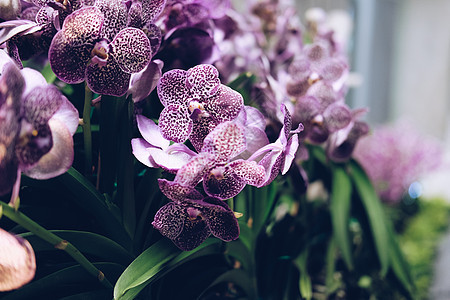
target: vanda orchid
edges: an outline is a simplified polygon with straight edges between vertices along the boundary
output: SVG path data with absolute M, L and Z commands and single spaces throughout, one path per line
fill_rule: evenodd
M 290 0 L 135 0 L 0 0 L 0 300 L 39 299 L 137 299 L 391 299 L 385 295 L 402 294 L 407 300 L 413 290 L 406 264 L 384 210 L 364 169 L 353 158 L 353 151 L 370 127 L 361 119 L 368 110 L 345 104 L 352 58 L 347 57 L 346 44 L 323 10 L 309 11 L 304 20 Z

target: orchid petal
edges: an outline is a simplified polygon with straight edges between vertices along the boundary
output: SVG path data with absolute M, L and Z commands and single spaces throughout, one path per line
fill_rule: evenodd
M 74 155 L 72 135 L 65 125 L 65 124 L 58 120 L 54 119 L 50 119 L 49 126 L 52 133 L 53 146 L 50 151 L 43 155 L 35 165 L 23 172 L 30 177 L 36 179 L 47 179 L 55 177 L 64 173 L 70 168 L 73 162 Z
M 187 114 L 187 108 L 182 105 L 170 105 L 163 109 L 160 115 L 159 121 L 159 125 L 161 132 L 162 136 L 167 139 L 176 142 L 181 143 L 187 140 L 192 131 L 193 123 L 192 118 L 191 120 Z
M 161 102 L 164 106 L 177 104 L 182 105 L 187 105 L 186 100 L 188 93 L 187 88 L 185 84 L 186 80 L 186 71 L 177 69 L 174 69 L 164 73 L 159 82 L 157 86 L 157 90 L 159 98 Z
M 110 45 L 112 48 L 111 55 L 116 61 L 122 70 L 127 73 L 137 73 L 146 67 L 150 61 L 152 55 L 150 41 L 142 30 L 136 28 L 128 27 L 119 31 Z
M 21 237 L 13 235 L 0 228 L 0 268 L 1 272 L 0 281 L 0 291 L 7 291 L 19 288 L 32 280 L 35 274 L 36 268 L 36 262 L 34 252 L 29 242 Z
M 214 66 L 207 64 L 202 64 L 191 68 L 187 72 L 186 85 L 191 93 L 200 100 L 204 100 L 216 94 L 216 93 L 221 85 L 220 82 L 218 70 Z
M 135 138 L 131 140 L 132 150 L 133 155 L 135 156 L 138 161 L 147 166 L 153 168 L 157 168 L 160 166 L 159 165 L 155 163 L 149 153 L 148 149 L 152 147 L 148 142 L 143 139 L 139 138 Z
M 203 186 L 204 190 L 209 196 L 224 200 L 231 198 L 235 196 L 240 193 L 246 184 L 244 180 L 235 174 L 233 169 L 224 167 L 218 167 L 213 169 L 204 176 L 203 181 Z
M 122 71 L 119 65 L 112 59 L 108 59 L 106 65 L 100 66 L 97 64 L 91 64 L 87 66 L 86 71 L 86 81 L 88 86 L 93 92 L 104 95 L 121 96 L 127 92 L 129 85 L 131 74 Z
M 159 127 L 154 122 L 154 121 L 142 115 L 136 115 L 137 124 L 138 128 L 143 138 L 154 147 L 158 147 L 162 149 L 168 148 L 170 144 L 170 141 L 164 138 L 161 133 Z
M 180 205 L 174 202 L 170 202 L 163 206 L 158 211 L 155 215 L 154 220 L 152 224 L 160 233 L 170 239 L 174 239 L 180 234 L 183 229 L 184 222 L 185 216 L 184 208 Z
M 215 155 L 217 163 L 226 162 L 230 159 L 236 156 L 245 150 L 246 146 L 246 142 L 244 134 L 244 130 L 237 124 L 232 122 L 225 122 L 220 124 L 205 138 L 203 147 L 201 152 L 207 152 Z
M 202 212 L 204 216 L 209 228 L 214 236 L 224 241 L 230 242 L 228 241 L 236 240 L 239 236 L 239 231 L 240 233 L 238 222 L 232 210 L 221 200 L 212 197 L 208 197 L 201 201 L 203 206 Z
M 205 103 L 205 108 L 208 113 L 219 123 L 227 121 L 231 121 L 237 117 L 240 111 L 243 106 L 244 102 L 242 95 L 227 86 L 221 84 L 218 89 L 217 93 Z
M 203 195 L 190 186 L 185 186 L 173 181 L 169 181 L 165 179 L 158 179 L 158 184 L 161 191 L 166 197 L 174 201 L 178 202 L 186 199 L 187 198 L 192 199 L 196 199 L 200 200 L 203 199 Z

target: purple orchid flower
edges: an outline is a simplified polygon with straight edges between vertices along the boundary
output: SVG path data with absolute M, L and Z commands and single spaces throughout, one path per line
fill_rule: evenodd
M 360 138 L 365 135 L 369 132 L 369 126 L 364 122 L 357 119 L 367 111 L 366 109 L 357 109 L 352 112 L 352 118 L 350 123 L 346 127 L 339 130 L 333 133 L 330 137 L 328 141 L 326 149 L 328 157 L 332 160 L 337 162 L 341 162 L 346 161 L 350 158 L 357 143 Z
M 0 228 L 0 291 L 8 291 L 16 289 L 26 284 L 32 280 L 35 274 L 36 268 L 36 261 L 34 252 L 29 242 L 22 237 L 13 235 Z
M 293 161 L 299 145 L 299 140 L 298 135 L 303 129 L 303 125 L 299 124 L 295 130 L 292 130 L 292 119 L 290 114 L 285 105 L 281 104 L 281 110 L 284 116 L 284 124 L 280 132 L 279 138 L 273 143 L 267 145 L 255 152 L 253 154 L 248 160 L 254 160 L 264 155 L 259 162 L 258 165 L 263 166 L 265 170 L 264 180 L 259 183 L 258 187 L 267 185 L 273 181 L 280 172 L 283 176 L 288 171 Z
M 65 172 L 72 165 L 74 152 L 72 137 L 78 126 L 78 113 L 74 106 L 64 97 L 56 87 L 47 84 L 41 74 L 34 70 L 26 68 L 21 71 L 11 62 L 4 66 L 0 81 L 0 147 L 0 196 L 12 192 L 11 201 L 13 205 L 17 198 L 20 184 L 20 173 L 24 172 L 27 176 L 37 179 L 46 179 L 57 176 Z
M 162 135 L 167 139 L 180 143 L 185 141 L 189 138 L 195 149 L 200 150 L 203 144 L 203 139 L 220 123 L 233 120 L 237 117 L 243 105 L 243 98 L 239 93 L 220 83 L 219 75 L 217 69 L 211 65 L 204 64 L 193 67 L 187 71 L 178 69 L 167 72 L 163 75 L 157 86 L 158 94 L 161 102 L 165 107 L 161 113 L 159 121 L 159 125 Z
M 193 188 L 202 180 L 203 182 L 203 188 L 207 195 L 213 197 L 220 199 L 228 199 L 235 196 L 248 184 L 258 186 L 263 182 L 266 172 L 263 166 L 259 165 L 254 161 L 250 161 L 241 159 L 234 159 L 246 149 L 246 142 L 243 128 L 235 122 L 228 121 L 218 125 L 205 139 L 203 146 L 199 154 L 191 158 L 188 163 L 179 169 L 173 181 L 169 181 L 165 179 L 159 179 L 159 185 L 162 192 L 170 199 L 176 201 L 180 201 L 186 198 L 197 199 L 201 199 L 201 194 Z
M 58 78 L 67 83 L 78 83 L 85 80 L 90 89 L 96 93 L 117 96 L 122 96 L 127 92 L 132 73 L 137 73 L 145 68 L 149 63 L 153 55 L 151 42 L 145 33 L 140 29 L 133 27 L 126 27 L 128 21 L 128 15 L 126 5 L 118 0 L 97 0 L 94 6 L 84 7 L 70 14 L 64 21 L 62 28 L 53 38 L 49 51 L 49 58 L 52 69 Z M 142 13 L 147 12 L 144 8 L 144 2 L 150 5 L 150 1 L 142 1 Z M 158 4 L 165 5 L 160 0 Z
M 138 160 L 146 166 L 155 168 L 160 167 L 169 172 L 174 173 L 189 161 L 189 159 L 197 154 L 188 148 L 186 145 L 177 143 L 170 145 L 170 141 L 165 139 L 162 135 L 158 126 L 151 120 L 141 115 L 136 116 L 138 128 L 144 138 L 136 138 L 131 140 L 133 153 Z
M 239 225 L 234 213 L 224 201 L 211 197 L 207 197 L 200 200 L 185 199 L 177 202 L 171 202 L 161 207 L 156 214 L 152 223 L 155 228 L 159 230 L 161 234 L 171 239 L 176 246 L 184 251 L 189 251 L 199 246 L 205 239 L 211 235 L 228 242 L 239 238 Z

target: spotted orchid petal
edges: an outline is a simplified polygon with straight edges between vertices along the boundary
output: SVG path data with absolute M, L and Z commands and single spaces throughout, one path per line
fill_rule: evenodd
M 327 153 L 331 160 L 338 162 L 342 162 L 349 159 L 360 137 L 367 134 L 369 131 L 369 127 L 365 122 L 359 121 L 353 121 L 349 125 L 350 130 L 343 129 L 334 133 L 331 138 L 327 147 Z M 341 133 L 343 133 L 344 137 L 340 137 Z
M 159 122 L 159 126 L 161 130 L 163 137 L 169 140 L 179 143 L 185 142 L 191 134 L 193 126 L 193 121 L 188 115 L 186 106 L 182 105 L 171 105 L 164 108 L 160 115 Z
M 346 127 L 352 120 L 352 115 L 350 109 L 343 103 L 337 102 L 328 106 L 323 113 L 324 121 L 327 128 L 330 133 L 334 132 L 338 130 Z
M 152 22 L 160 15 L 164 8 L 166 3 L 166 0 L 142 0 L 142 18 L 144 23 Z
M 239 236 L 239 231 L 240 233 L 238 222 L 233 212 L 226 203 L 216 198 L 208 197 L 199 202 L 203 207 L 201 210 L 205 218 L 205 220 L 212 234 L 213 235 L 221 240 L 229 242 L 229 241 L 236 240 Z
M 244 131 L 237 123 L 229 122 L 220 123 L 205 139 L 203 147 L 202 148 L 202 152 L 212 153 L 215 157 L 216 163 L 221 163 L 226 162 L 232 158 L 238 155 L 245 150 L 246 146 L 246 140 L 244 135 Z
M 179 169 L 174 180 L 176 182 L 184 186 L 194 187 L 200 182 L 202 178 L 214 163 L 215 157 L 209 153 L 205 153 L 201 152 L 201 153 L 191 158 L 189 162 Z
M 247 184 L 255 186 L 259 186 L 263 181 L 266 172 L 263 166 L 259 165 L 254 161 L 237 160 L 228 164 L 227 167 L 232 169 L 236 176 L 240 178 Z
M 127 21 L 127 27 L 143 28 L 142 27 L 143 23 L 142 18 L 142 4 L 139 2 L 133 2 L 128 10 Z
M 164 106 L 177 104 L 186 106 L 187 111 L 187 103 L 186 99 L 188 94 L 188 90 L 185 83 L 187 75 L 185 70 L 175 69 L 164 73 L 159 82 L 157 86 L 157 90 L 159 98 L 161 102 Z
M 35 274 L 36 268 L 36 262 L 34 252 L 29 242 L 21 237 L 13 235 L 0 228 L 0 291 L 8 291 L 16 289 L 26 284 L 32 280 Z
M 161 191 L 166 197 L 176 202 L 184 201 L 186 198 L 193 199 L 202 199 L 204 195 L 202 195 L 191 186 L 183 185 L 177 182 L 171 181 L 164 179 L 158 179 L 158 184 Z
M 102 37 L 106 37 L 110 41 L 112 41 L 115 35 L 126 26 L 127 18 L 127 9 L 123 1 L 119 0 L 96 0 L 94 6 L 102 12 L 104 16 L 104 23 L 101 29 L 101 33 Z
M 189 251 L 197 247 L 206 240 L 206 238 L 210 236 L 210 231 L 205 221 L 201 219 L 195 218 L 193 213 L 189 213 L 189 208 L 187 208 L 184 217 L 184 223 L 183 230 L 178 237 L 172 240 L 177 247 L 184 251 Z M 195 208 L 190 210 L 195 212 Z
M 150 61 L 152 55 L 150 42 L 149 40 L 142 30 L 135 28 L 129 27 L 119 31 L 110 45 L 112 49 L 111 51 L 111 55 L 123 71 L 127 73 L 137 73 L 146 67 Z
M 209 196 L 218 198 L 223 200 L 231 198 L 237 195 L 244 188 L 246 184 L 241 178 L 237 176 L 231 168 L 218 166 L 218 167 L 212 169 L 207 173 L 203 179 L 203 186 L 204 190 Z
M 19 71 L 12 62 L 6 64 L 3 70 L 2 77 L 0 77 L 0 124 L 2 124 L 0 127 L 0 196 L 10 192 L 17 178 L 18 163 L 15 152 L 16 145 L 16 141 L 20 131 L 20 123 L 21 97 L 25 82 Z
M 193 121 L 193 128 L 189 137 L 189 140 L 194 147 L 198 152 L 200 152 L 202 147 L 203 147 L 203 142 L 206 136 L 211 132 L 212 132 L 217 125 L 218 124 L 213 118 L 209 117 L 202 117 Z
M 205 104 L 205 110 L 219 123 L 232 120 L 236 118 L 242 108 L 244 103 L 242 95 L 227 86 L 221 84 L 218 88 L 218 90 L 214 97 L 210 98 Z
M 215 95 L 221 85 L 220 83 L 219 74 L 218 70 L 214 66 L 207 64 L 203 64 L 190 68 L 187 72 L 186 85 L 189 90 L 194 96 L 196 98 L 203 100 Z
M 91 64 L 87 66 L 86 71 L 86 82 L 88 86 L 93 92 L 104 95 L 121 96 L 127 92 L 129 85 L 131 74 L 123 72 L 120 67 L 114 59 L 109 59 L 104 66 L 97 64 Z
M 170 239 L 174 239 L 180 234 L 183 229 L 184 222 L 183 211 L 183 207 L 175 202 L 170 202 L 165 205 L 159 209 L 154 218 L 152 225 L 163 235 Z

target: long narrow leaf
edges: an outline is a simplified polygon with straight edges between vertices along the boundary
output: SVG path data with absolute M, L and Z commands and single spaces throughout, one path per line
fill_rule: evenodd
M 89 232 L 66 230 L 52 230 L 51 232 L 74 245 L 78 250 L 84 254 L 88 254 L 97 257 L 103 261 L 114 262 L 124 266 L 127 266 L 133 259 L 129 252 L 127 251 L 121 246 L 115 242 L 101 235 Z M 20 235 L 27 239 L 31 244 L 35 252 L 44 251 L 61 251 L 54 247 L 54 246 L 31 233 L 27 233 Z
M 73 168 L 72 168 L 63 174 L 55 179 L 59 181 L 63 184 L 76 195 L 75 199 L 79 205 L 92 214 L 97 218 L 109 236 L 125 248 L 130 250 L 131 244 L 131 239 L 120 221 L 116 216 L 113 211 L 108 205 L 103 195 L 99 193 L 93 185 L 86 178 Z
M 192 251 L 183 252 L 176 247 L 169 239 L 163 238 L 145 251 L 131 263 L 128 267 L 122 274 L 118 280 L 114 289 L 114 300 L 133 299 L 144 288 L 149 284 L 162 276 L 176 267 L 180 264 L 201 254 L 203 249 L 211 249 L 211 251 L 216 252 L 219 250 L 220 240 L 214 239 L 209 239 Z
M 333 227 L 333 233 L 337 244 L 342 252 L 342 256 L 349 270 L 353 269 L 352 253 L 350 237 L 348 228 L 351 204 L 351 196 L 352 188 L 351 181 L 348 175 L 341 165 L 333 167 L 333 174 L 330 205 L 331 216 Z
M 383 210 L 382 205 L 368 177 L 359 164 L 354 161 L 350 163 L 352 177 L 356 190 L 357 191 L 367 214 L 379 260 L 381 268 L 381 275 L 385 276 L 388 270 L 390 261 L 389 256 L 391 252 L 391 246 L 388 233 L 385 214 Z
M 243 291 L 247 294 L 248 299 L 257 299 L 256 294 L 256 287 L 254 284 L 254 282 L 247 272 L 241 269 L 233 269 L 224 273 L 213 281 L 198 298 L 201 299 L 204 294 L 211 288 L 221 283 L 232 283 L 237 286 L 241 287 Z

